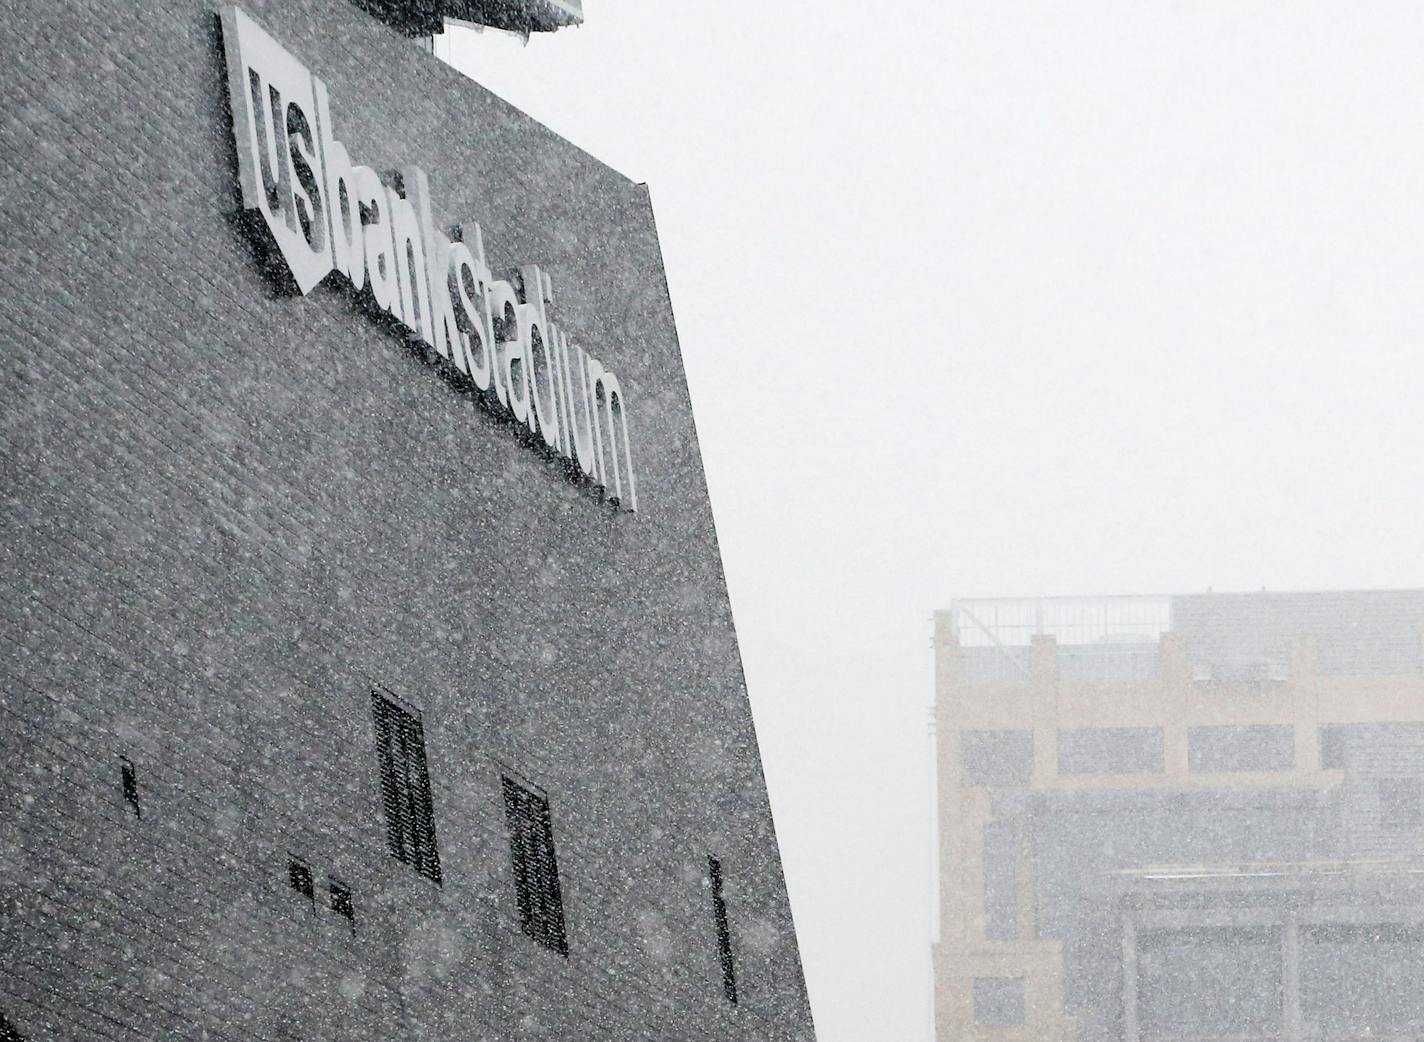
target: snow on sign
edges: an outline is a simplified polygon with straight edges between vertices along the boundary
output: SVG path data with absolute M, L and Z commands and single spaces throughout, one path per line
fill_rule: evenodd
M 427 176 L 412 165 L 384 178 L 369 166 L 355 165 L 334 132 L 326 86 L 240 9 L 228 6 L 221 15 L 242 205 L 268 237 L 300 293 L 307 294 L 334 273 L 371 306 L 437 353 L 441 362 L 472 383 L 491 407 L 523 425 L 626 510 L 636 510 L 636 489 L 624 396 L 616 376 L 569 339 L 549 318 L 553 282 L 537 265 L 523 266 L 511 280 L 495 279 L 486 262 L 479 224 L 455 229 L 453 240 L 434 227 Z

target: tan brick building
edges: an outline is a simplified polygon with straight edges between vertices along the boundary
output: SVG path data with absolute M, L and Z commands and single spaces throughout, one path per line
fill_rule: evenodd
M 1424 591 L 1352 592 L 960 601 L 935 617 L 941 940 L 934 952 L 938 1040 L 1154 1039 L 1412 1037 L 1424 1021 L 1422 852 L 1424 848 Z

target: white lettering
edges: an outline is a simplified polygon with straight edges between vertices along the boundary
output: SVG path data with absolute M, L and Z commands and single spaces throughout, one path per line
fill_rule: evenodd
M 477 237 L 475 255 L 463 241 L 453 243 L 450 247 L 447 286 L 459 303 L 455 316 L 460 336 L 462 367 L 480 391 L 490 390 L 493 374 L 492 352 L 493 336 L 489 305 L 489 274 L 482 257 L 483 248 Z
M 546 450 L 571 461 L 623 510 L 636 510 L 636 489 L 625 397 L 616 377 L 569 340 L 552 319 L 553 283 L 540 265 L 525 265 L 508 280 L 492 278 L 478 223 L 453 230 L 453 239 L 435 226 L 428 180 L 423 170 L 411 164 L 386 181 L 371 167 L 356 165 L 335 133 L 326 86 L 242 11 L 228 6 L 221 15 L 242 204 L 269 246 L 269 262 L 280 258 L 298 291 L 305 296 L 334 272 L 373 308 L 383 311 L 435 352 L 438 364 L 465 376 L 488 404 L 539 435 Z
M 230 7 L 223 12 L 224 35 L 239 179 L 244 208 L 257 214 L 301 293 L 309 293 L 333 269 L 330 245 L 325 231 L 317 232 L 314 226 L 319 199 L 312 199 L 315 141 L 310 131 L 310 116 L 316 111 L 312 76 L 301 64 L 239 10 Z M 294 152 L 302 159 L 295 177 L 291 162 Z
M 321 81 L 313 78 L 318 125 L 318 137 L 321 143 L 326 204 L 329 221 L 334 268 L 349 280 L 355 291 L 360 292 L 365 286 L 364 238 L 353 169 L 347 149 L 333 135 L 327 88 Z
M 394 250 L 388 215 L 388 201 L 385 187 L 374 170 L 364 166 L 358 166 L 353 169 L 359 215 L 362 229 L 365 281 L 370 297 L 380 309 L 394 313 L 398 311 L 398 288 L 394 258 Z

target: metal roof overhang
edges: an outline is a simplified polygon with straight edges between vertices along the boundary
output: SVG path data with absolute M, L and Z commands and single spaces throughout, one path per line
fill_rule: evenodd
M 443 0 L 442 4 L 444 17 L 451 20 L 524 33 L 551 31 L 570 26 L 581 24 L 583 20 L 582 0 Z
M 446 22 L 493 28 L 525 34 L 551 31 L 583 22 L 582 0 L 352 0 L 355 4 L 407 36 L 427 36 L 443 32 Z

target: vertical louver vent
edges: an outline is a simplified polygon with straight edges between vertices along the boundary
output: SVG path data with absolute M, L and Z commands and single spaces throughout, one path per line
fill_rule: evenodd
M 381 772 L 382 792 L 387 822 L 388 843 L 393 856 L 415 867 L 417 871 L 438 884 L 442 881 L 433 816 L 433 808 L 422 725 L 419 714 L 400 705 L 380 691 L 372 691 L 372 703 Z
M 561 893 L 554 847 L 550 809 L 546 798 L 504 775 L 503 787 L 510 837 L 512 858 L 521 925 L 525 933 L 547 947 L 567 957 L 568 951 Z
M 716 929 L 724 992 L 727 1000 L 734 1006 L 738 1001 L 735 971 L 727 913 L 723 890 L 723 881 L 720 861 L 712 855 L 708 855 L 708 874 L 712 896 L 714 918 Z

